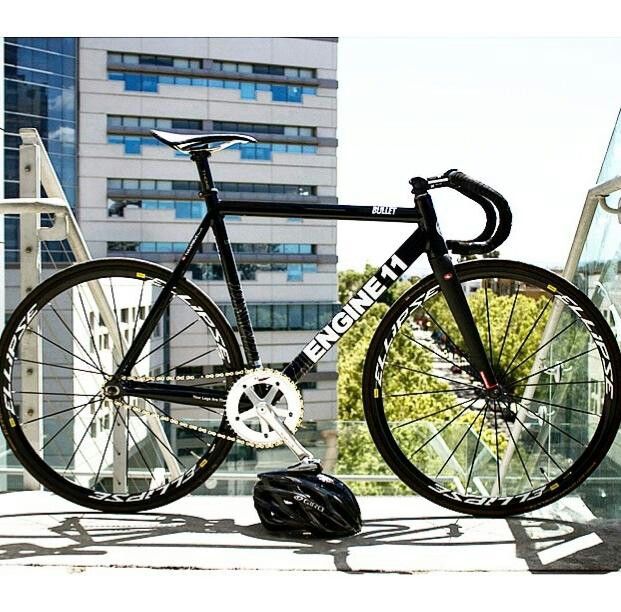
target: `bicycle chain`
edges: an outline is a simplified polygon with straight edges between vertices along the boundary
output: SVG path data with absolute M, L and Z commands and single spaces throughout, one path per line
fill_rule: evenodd
M 147 416 L 155 417 L 161 421 L 169 422 L 179 427 L 195 431 L 253 448 L 272 448 L 277 446 L 281 443 L 273 444 L 261 444 L 251 443 L 241 439 L 237 436 L 232 436 L 211 430 L 198 425 L 194 425 L 167 415 L 157 413 L 138 406 L 132 405 L 118 399 L 112 400 L 113 405 L 137 412 Z M 170 382 L 196 380 L 200 381 L 205 380 L 212 380 L 217 378 L 238 377 L 255 372 L 261 371 L 261 368 L 246 369 L 230 372 L 207 374 L 200 376 L 187 375 L 181 376 L 123 376 L 120 380 L 131 382 Z

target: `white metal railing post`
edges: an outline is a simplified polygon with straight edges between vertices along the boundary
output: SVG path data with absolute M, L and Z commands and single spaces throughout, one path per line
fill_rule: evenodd
M 24 432 L 33 449 L 40 449 L 43 441 L 42 420 L 35 420 L 41 416 L 42 398 L 40 394 L 42 389 L 41 368 L 37 362 L 41 360 L 42 347 L 41 338 L 29 329 L 22 337 L 21 353 L 30 355 L 31 363 L 22 362 L 21 371 L 23 398 L 21 408 L 22 413 L 31 423 L 24 427 Z M 22 299 L 39 284 L 41 277 L 41 261 L 38 236 L 39 228 L 39 213 L 28 213 L 20 215 L 20 295 Z M 24 198 L 41 198 L 41 159 L 39 146 L 35 144 L 21 144 L 19 158 L 19 184 L 20 196 Z M 25 470 L 23 485 L 25 490 L 39 490 L 40 483 Z
M 562 276 L 572 282 L 575 275 L 594 216 L 598 205 L 608 212 L 619 215 L 619 210 L 612 209 L 606 205 L 605 198 L 617 191 L 621 190 L 621 175 L 597 185 L 588 191 L 572 244 L 564 268 Z M 532 367 L 530 372 L 538 372 L 543 368 L 550 349 L 549 343 L 555 332 L 560 318 L 563 304 L 556 300 L 543 332 L 539 345 L 538 352 L 542 346 L 545 350 L 539 352 Z M 500 482 L 495 483 L 491 495 L 498 495 L 499 491 L 498 484 L 502 485 L 507 473 L 518 441 L 523 429 L 520 423 L 529 413 L 522 405 L 518 410 L 518 418 L 511 429 L 513 439 L 509 444 L 500 466 Z M 539 378 L 539 374 L 535 374 L 529 381 L 532 386 L 526 387 L 524 393 L 524 401 L 527 405 L 533 398 Z

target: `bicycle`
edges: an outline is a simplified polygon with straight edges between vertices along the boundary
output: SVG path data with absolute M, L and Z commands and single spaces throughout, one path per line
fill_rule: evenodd
M 453 169 L 438 177 L 411 179 L 414 207 L 221 202 L 208 164 L 212 153 L 256 139 L 238 134 L 193 135 L 151 131 L 160 141 L 189 155 L 196 166 L 207 211 L 173 271 L 139 259 L 108 258 L 72 265 L 41 283 L 15 308 L 0 339 L 1 372 L 0 423 L 11 449 L 25 468 L 50 490 L 79 505 L 109 512 L 134 512 L 162 506 L 196 489 L 221 465 L 234 443 L 257 448 L 287 444 L 304 467 L 317 461 L 294 436 L 303 418 L 302 398 L 296 384 L 344 336 L 419 257 L 426 253 L 433 273 L 405 291 L 388 310 L 374 333 L 364 364 L 362 396 L 368 428 L 379 453 L 401 481 L 417 493 L 449 509 L 480 516 L 505 516 L 526 512 L 555 501 L 581 484 L 605 457 L 620 423 L 617 373 L 621 371 L 621 356 L 614 336 L 596 307 L 572 284 L 551 272 L 523 263 L 489 258 L 454 264 L 450 256 L 482 254 L 498 248 L 510 234 L 512 216 L 508 203 L 497 191 Z M 281 372 L 263 368 L 224 220 L 226 214 L 411 223 L 417 228 Z M 487 219 L 483 230 L 473 241 L 444 240 L 429 191 L 449 186 L 482 207 Z M 214 302 L 184 276 L 210 228 L 213 233 L 241 341 Z M 197 375 L 180 375 L 181 368 L 202 359 L 204 369 Z M 29 360 L 28 345 L 41 343 L 41 361 Z M 32 434 L 37 421 L 43 421 L 43 435 Z M 38 375 L 28 377 L 28 363 Z

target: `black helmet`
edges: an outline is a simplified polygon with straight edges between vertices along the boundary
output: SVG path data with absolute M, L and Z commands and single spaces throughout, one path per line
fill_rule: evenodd
M 321 537 L 340 537 L 353 535 L 359 532 L 362 524 L 360 511 L 356 498 L 350 489 L 340 480 L 314 469 L 301 471 L 285 470 L 263 473 L 258 475 L 259 480 L 254 489 L 254 504 L 262 524 L 267 530 L 296 532 L 309 531 L 314 535 Z

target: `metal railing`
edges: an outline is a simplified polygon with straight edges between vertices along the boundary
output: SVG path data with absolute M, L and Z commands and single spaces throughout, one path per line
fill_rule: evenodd
M 61 241 L 66 240 L 77 262 L 89 261 L 91 254 L 40 136 L 35 128 L 22 128 L 19 133 L 22 141 L 19 152 L 19 199 L 0 199 L 0 214 L 17 214 L 20 218 L 20 249 L 19 254 L 20 300 L 32 291 L 42 280 L 41 243 L 45 241 Z M 24 427 L 25 435 L 34 449 L 41 448 L 43 439 L 42 414 L 42 380 L 41 369 L 42 339 L 35 333 L 23 335 L 20 351 L 29 356 L 29 361 L 21 364 L 22 398 L 21 409 L 29 418 L 29 424 Z M 100 315 L 112 338 L 114 356 L 120 363 L 124 339 L 118 335 L 114 312 L 100 284 L 95 281 L 89 283 L 89 288 Z M 126 490 L 126 474 L 124 468 L 127 452 L 127 431 L 119 420 L 112 435 L 114 484 L 115 491 Z M 25 471 L 23 485 L 26 490 L 39 490 L 40 484 Z M 180 475 L 179 465 L 170 457 L 166 463 L 174 476 Z M 163 432 L 161 421 L 155 417 L 149 417 L 150 425 L 157 431 Z M 41 225 L 41 214 L 52 215 L 53 224 L 47 228 Z M 42 187 L 48 197 L 42 197 Z M 168 458 L 171 453 L 162 453 Z

